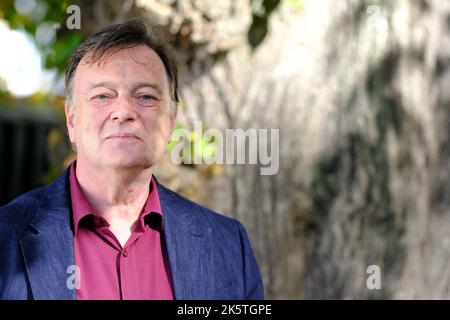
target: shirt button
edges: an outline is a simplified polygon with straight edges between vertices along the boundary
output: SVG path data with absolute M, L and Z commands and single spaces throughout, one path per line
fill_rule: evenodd
M 128 256 L 128 253 L 125 249 L 122 253 L 123 256 L 126 257 Z

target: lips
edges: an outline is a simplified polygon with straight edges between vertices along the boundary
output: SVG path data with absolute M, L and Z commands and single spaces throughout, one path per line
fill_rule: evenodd
M 137 135 L 130 133 L 115 133 L 117 134 L 112 134 L 108 136 L 107 136 L 105 140 L 112 139 L 132 140 L 141 140 Z

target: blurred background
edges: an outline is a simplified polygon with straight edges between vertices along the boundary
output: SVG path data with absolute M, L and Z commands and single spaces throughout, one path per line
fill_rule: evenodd
M 155 174 L 167 186 L 215 210 L 240 220 L 247 228 L 263 276 L 267 299 L 388 299 L 411 298 L 421 299 L 450 298 L 450 5 L 449 0 L 178 0 L 75 1 L 38 0 L 0 0 L 0 206 L 19 194 L 50 182 L 61 174 L 75 157 L 68 142 L 63 111 L 64 87 L 62 76 L 68 55 L 89 34 L 107 25 L 138 17 L 162 28 L 176 48 L 179 61 L 182 103 L 180 107 L 177 126 L 191 130 L 196 119 L 211 128 L 280 128 L 280 169 L 277 175 L 261 176 L 258 165 L 175 165 L 170 161 L 169 152 Z M 370 290 L 366 283 L 369 265 L 379 266 L 381 273 L 381 290 Z M 80 29 L 69 29 L 66 24 L 74 11 L 66 12 L 71 4 L 79 5 L 81 16 Z M 209 141 L 201 141 L 200 146 L 207 148 Z M 191 140 L 203 139 L 192 133 Z

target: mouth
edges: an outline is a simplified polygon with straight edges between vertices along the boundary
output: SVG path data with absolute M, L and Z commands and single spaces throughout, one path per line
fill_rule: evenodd
M 116 133 L 118 134 L 114 134 L 107 136 L 105 140 L 113 139 L 126 140 L 141 140 L 139 137 L 133 134 L 129 133 Z

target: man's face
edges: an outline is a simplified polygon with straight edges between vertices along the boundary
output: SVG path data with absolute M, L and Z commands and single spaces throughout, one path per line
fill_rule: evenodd
M 73 80 L 73 108 L 66 104 L 67 125 L 71 142 L 76 145 L 78 158 L 94 166 L 117 168 L 125 168 L 138 167 L 147 168 L 157 163 L 164 153 L 165 146 L 169 140 L 176 116 L 171 107 L 170 92 L 168 78 L 162 61 L 154 51 L 145 45 L 141 45 L 133 48 L 124 49 L 106 57 L 101 64 L 95 63 L 86 63 L 86 56 L 80 62 Z

